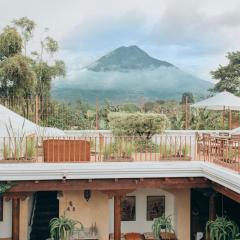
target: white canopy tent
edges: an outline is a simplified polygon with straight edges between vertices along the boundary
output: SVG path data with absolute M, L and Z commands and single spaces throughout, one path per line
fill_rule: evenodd
M 20 137 L 24 135 L 36 134 L 38 136 L 63 136 L 65 135 L 64 131 L 61 130 L 56 128 L 48 128 L 42 127 L 30 121 L 16 113 L 1 105 L 0 106 L 0 138 L 7 137 Z M 9 136 L 9 132 L 11 135 L 13 136 Z
M 240 111 L 240 97 L 238 97 L 226 91 L 222 91 L 224 92 L 219 93 L 214 96 L 204 100 L 196 103 L 190 106 L 197 108 L 200 108 L 210 110 L 223 110 L 224 108 L 227 109 L 235 111 Z
M 214 96 L 204 100 L 191 105 L 191 107 L 209 110 L 215 110 L 222 111 L 229 110 L 229 127 L 231 130 L 231 124 L 232 118 L 231 111 L 240 111 L 240 97 L 238 97 L 226 91 L 222 91 L 224 92 L 219 93 Z

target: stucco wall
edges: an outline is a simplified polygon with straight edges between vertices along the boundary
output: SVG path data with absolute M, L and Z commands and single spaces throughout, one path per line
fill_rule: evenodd
M 140 232 L 138 233 L 151 232 L 152 230 L 152 221 L 147 221 L 147 215 L 146 217 L 147 209 L 147 196 L 165 196 L 165 212 L 166 216 L 172 215 L 173 224 L 174 226 L 174 195 L 166 191 L 155 189 L 141 189 L 127 195 L 132 196 L 136 196 L 136 221 L 123 221 L 121 224 L 122 231 L 123 233 L 132 232 Z M 114 230 L 114 203 L 112 198 L 109 204 L 109 216 L 110 220 L 109 223 L 109 227 L 111 234 Z
M 175 190 L 169 190 L 174 194 L 175 198 L 175 209 L 174 213 L 175 219 L 175 228 L 178 239 L 179 240 L 190 240 L 190 228 L 191 208 L 191 196 L 190 189 L 177 189 Z
M 0 239 L 11 239 L 12 231 L 11 227 L 12 225 L 12 202 L 10 201 L 6 202 L 4 199 L 3 206 L 3 221 L 0 221 Z
M 94 191 L 93 190 L 92 195 L 88 203 L 84 198 L 83 191 L 64 191 L 63 196 L 59 200 L 59 214 L 60 216 L 65 214 L 68 218 L 74 219 L 83 223 L 84 227 L 89 227 L 93 224 L 97 223 L 96 224 L 98 228 L 100 236 L 100 240 L 104 240 L 108 239 L 109 233 L 108 229 L 109 223 L 109 216 L 108 212 L 109 206 L 109 200 L 107 195 L 100 192 Z M 70 211 L 65 211 L 69 207 Z M 76 209 L 73 212 L 73 206 Z

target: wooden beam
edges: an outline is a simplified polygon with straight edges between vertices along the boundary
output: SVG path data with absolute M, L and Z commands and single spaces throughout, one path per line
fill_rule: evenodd
M 19 199 L 23 201 L 28 197 L 32 195 L 32 193 L 30 192 L 6 192 L 4 195 L 5 201 L 9 201 L 15 199 Z
M 119 195 L 115 196 L 114 197 L 114 240 L 121 240 L 121 196 L 117 196 Z
M 13 198 L 12 201 L 12 240 L 19 240 L 20 221 L 20 199 L 18 198 Z
M 229 189 L 216 183 L 213 183 L 212 186 L 212 188 L 216 191 L 237 202 L 240 203 L 240 194 Z
M 206 181 L 202 178 L 196 178 L 192 179 L 186 178 L 169 178 L 166 182 L 164 178 L 157 178 L 155 179 L 144 179 L 144 181 L 140 181 L 137 179 L 120 179 L 116 182 L 110 179 L 108 180 L 95 180 L 91 182 L 87 180 L 68 180 L 64 181 L 58 180 L 38 181 L 40 182 L 36 183 L 33 181 L 23 181 L 15 182 L 13 187 L 8 191 L 12 193 L 15 192 L 25 192 L 48 191 L 66 191 L 71 190 L 73 191 L 89 189 L 90 190 L 110 190 L 108 191 L 115 190 L 124 190 L 146 188 L 168 189 L 175 188 L 173 189 L 194 188 L 206 188 L 210 186 L 210 182 Z
M 128 190 L 102 190 L 101 192 L 108 195 L 109 199 L 113 198 L 115 196 L 125 196 L 130 193 L 134 192 L 136 189 L 130 189 Z
M 216 195 L 217 194 L 213 193 L 209 196 L 209 220 L 215 220 L 216 216 Z

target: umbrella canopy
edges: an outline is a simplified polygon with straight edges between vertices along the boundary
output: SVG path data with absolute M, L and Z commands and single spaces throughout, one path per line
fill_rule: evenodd
M 224 108 L 227 109 L 235 111 L 240 111 L 240 97 L 238 97 L 226 91 L 222 91 L 224 92 L 219 93 L 214 96 L 204 100 L 191 105 L 191 107 L 207 109 L 208 110 L 223 110 Z

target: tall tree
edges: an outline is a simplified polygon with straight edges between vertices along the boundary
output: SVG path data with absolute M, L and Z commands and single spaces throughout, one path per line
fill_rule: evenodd
M 0 95 L 2 96 L 9 97 L 7 96 L 14 97 L 16 96 L 26 98 L 32 95 L 35 91 L 36 81 L 36 77 L 35 73 L 32 68 L 30 62 L 31 61 L 24 56 L 17 54 L 15 55 L 10 57 L 3 60 L 0 65 Z
M 14 97 L 12 96 L 26 97 L 32 94 L 35 90 L 36 76 L 29 59 L 21 55 L 22 49 L 22 39 L 16 29 L 11 27 L 6 27 L 0 35 L 0 96 L 6 96 Z
M 13 21 L 14 25 L 20 29 L 23 39 L 24 45 L 24 49 L 25 57 L 27 54 L 27 44 L 32 37 L 33 36 L 33 32 L 35 28 L 36 25 L 34 21 L 29 19 L 26 17 L 22 17 L 22 18 L 14 20 Z
M 236 95 L 240 95 L 240 52 L 238 51 L 236 52 L 232 52 L 228 53 L 227 57 L 229 61 L 229 63 L 225 66 L 220 65 L 217 70 L 211 72 L 212 75 L 214 79 L 218 80 L 218 84 L 217 82 L 212 90 L 215 91 L 220 92 L 226 90 Z
M 181 105 L 182 103 L 183 105 L 186 101 L 186 97 L 188 102 L 189 103 L 194 103 L 194 97 L 192 93 L 193 92 L 184 92 L 182 95 Z
M 5 58 L 7 58 L 17 54 L 21 54 L 22 48 L 22 39 L 21 37 L 15 28 L 7 26 L 0 35 L 0 61 Z
M 54 55 L 59 49 L 58 43 L 52 38 L 48 36 L 47 36 L 42 40 L 40 41 L 41 45 L 41 49 L 40 53 L 34 52 L 31 54 L 35 57 L 34 60 L 34 68 L 37 75 L 37 88 L 36 90 L 38 95 L 42 98 L 48 98 L 50 95 L 51 85 L 51 81 L 55 78 L 60 77 L 64 77 L 66 73 L 66 69 L 65 64 L 62 60 L 55 60 L 53 64 L 51 64 L 46 60 L 48 59 L 46 55 L 47 54 L 51 59 L 52 61 Z M 47 32 L 47 30 L 44 31 Z
M 61 76 L 65 76 L 66 71 L 64 62 L 61 60 L 55 60 L 53 57 L 59 48 L 57 41 L 46 35 L 43 40 L 40 40 L 41 48 L 40 53 L 34 51 L 31 56 L 26 56 L 27 54 L 26 48 L 28 43 L 32 37 L 35 26 L 35 23 L 31 20 L 25 17 L 24 17 L 14 21 L 14 27 L 6 27 L 0 35 L 0 95 L 5 96 L 16 96 L 25 98 L 30 95 L 38 94 L 42 98 L 50 96 L 51 84 L 53 79 Z M 22 56 L 23 44 L 24 46 L 25 54 Z M 21 34 L 16 30 L 20 28 Z

